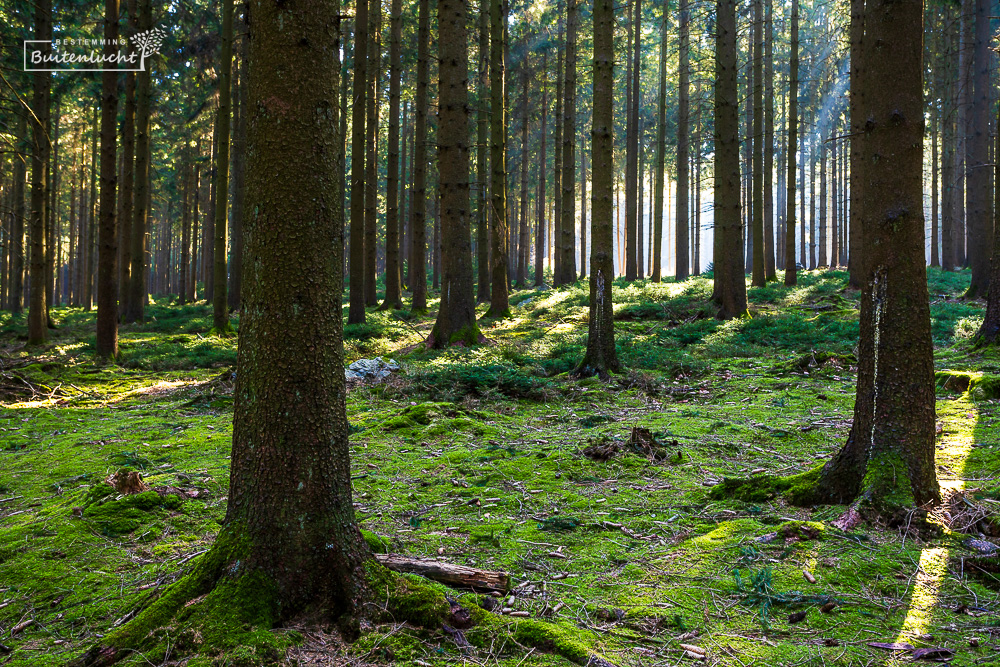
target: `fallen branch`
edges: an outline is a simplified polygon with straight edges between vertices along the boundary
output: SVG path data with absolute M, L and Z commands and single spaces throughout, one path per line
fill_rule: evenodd
M 507 592 L 509 585 L 509 575 L 505 573 L 478 569 L 466 566 L 441 562 L 436 560 L 412 558 L 396 554 L 374 554 L 375 559 L 385 567 L 396 572 L 417 574 L 446 585 L 481 590 Z

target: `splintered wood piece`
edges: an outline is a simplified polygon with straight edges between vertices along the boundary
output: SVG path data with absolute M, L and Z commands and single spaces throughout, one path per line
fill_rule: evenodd
M 427 559 L 412 558 L 396 554 L 374 554 L 375 559 L 383 566 L 396 572 L 417 574 L 446 585 L 480 590 L 506 592 L 509 587 L 509 577 L 508 573 L 485 570 Z

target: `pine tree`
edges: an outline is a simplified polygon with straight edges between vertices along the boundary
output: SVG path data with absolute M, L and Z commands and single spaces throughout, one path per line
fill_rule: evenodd
M 117 128 L 118 98 L 117 71 L 107 70 L 102 73 L 100 196 L 100 222 L 98 272 L 98 306 L 96 329 L 96 351 L 100 357 L 116 357 L 118 352 L 118 229 L 116 196 L 117 182 Z M 104 33 L 104 54 L 107 58 L 116 52 L 119 27 L 119 0 L 105 0 Z

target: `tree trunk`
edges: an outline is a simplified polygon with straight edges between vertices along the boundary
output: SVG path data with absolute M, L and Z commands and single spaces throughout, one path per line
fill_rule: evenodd
M 849 288 L 860 289 L 864 272 L 861 236 L 860 209 L 859 202 L 862 196 L 863 182 L 861 156 L 863 149 L 865 119 L 860 116 L 866 92 L 864 88 L 860 70 L 861 55 L 865 33 L 865 0 L 851 0 L 849 33 L 850 43 L 850 94 L 849 99 L 850 135 L 850 172 L 849 193 L 850 201 L 849 224 L 849 253 L 848 257 L 849 279 Z
M 479 342 L 480 335 L 476 320 L 473 281 L 469 200 L 469 120 L 467 78 L 468 60 L 466 0 L 439 0 L 438 13 L 439 82 L 438 145 L 442 279 L 441 302 L 436 322 L 427 340 L 428 348 L 440 348 L 455 344 L 473 345 Z
M 369 0 L 368 19 L 367 96 L 365 100 L 367 106 L 366 121 L 366 143 L 364 207 L 364 302 L 366 306 L 377 306 L 377 241 L 378 165 L 377 156 L 379 116 L 380 108 L 378 93 L 380 77 L 381 51 L 381 0 Z
M 30 257 L 30 294 L 28 324 L 28 344 L 44 344 L 47 340 L 47 313 L 45 275 L 45 228 L 47 197 L 45 174 L 50 155 L 50 146 L 46 131 L 49 115 L 51 72 L 45 71 L 33 71 L 32 136 L 33 142 L 31 180 Z M 39 49 L 44 57 L 51 52 L 52 18 L 51 0 L 37 0 L 35 7 L 35 39 L 40 41 Z
M 576 374 L 605 376 L 620 369 L 615 347 L 613 309 L 613 245 L 612 208 L 614 166 L 613 162 L 614 38 L 614 9 L 612 0 L 593 0 L 593 103 L 592 160 L 593 168 L 592 191 L 592 214 L 589 317 L 586 355 L 577 369 Z
M 24 242 L 25 222 L 25 192 L 26 168 L 29 146 L 27 115 L 23 110 L 17 117 L 16 136 L 19 151 L 13 158 L 13 180 L 12 195 L 13 199 L 12 236 L 13 243 L 9 265 L 11 274 L 8 293 L 8 308 L 14 314 L 20 314 L 23 309 L 24 275 L 25 271 L 25 246 Z
M 562 157 L 563 143 L 562 138 L 563 120 L 564 88 L 563 67 L 565 48 L 563 14 L 564 0 L 557 0 L 558 45 L 556 71 L 556 100 L 554 138 L 553 185 L 553 196 L 554 204 L 551 240 L 552 250 L 550 254 L 553 267 L 553 283 L 555 287 L 560 285 L 559 279 L 562 274 L 561 267 L 562 256 L 559 251 L 559 244 L 561 237 L 562 211 L 562 188 L 561 184 L 563 163 Z
M 718 317 L 722 319 L 741 317 L 747 313 L 747 302 L 742 243 L 742 220 L 740 206 L 740 171 L 737 78 L 737 41 L 735 0 L 717 0 L 715 114 L 715 232 L 719 240 L 719 256 L 714 268 L 714 279 L 718 286 L 717 302 L 719 306 Z
M 763 173 L 764 169 L 763 154 L 763 0 L 753 0 L 753 101 L 752 208 L 752 231 L 753 243 L 752 266 L 752 286 L 762 286 L 766 285 L 764 257 L 764 248 Z
M 581 133 L 581 147 L 580 151 L 581 161 L 580 190 L 581 190 L 580 205 L 581 210 L 580 215 L 580 279 L 586 278 L 588 273 L 587 235 L 587 160 L 586 142 Z
M 942 101 L 942 142 L 941 165 L 942 190 L 941 213 L 941 267 L 943 271 L 953 271 L 955 267 L 955 227 L 954 223 L 957 173 L 955 169 L 956 135 L 955 131 L 957 60 L 955 21 L 949 21 L 944 32 L 946 44 L 943 55 L 945 62 L 943 74 Z
M 985 297 L 988 291 L 990 278 L 990 248 L 993 236 L 993 199 L 990 185 L 990 118 L 991 102 L 990 97 L 991 75 L 990 41 L 990 0 L 974 0 L 975 14 L 974 28 L 975 32 L 973 57 L 971 63 L 973 90 L 971 103 L 969 107 L 971 134 L 968 139 L 967 154 L 967 250 L 968 260 L 971 270 L 971 283 L 964 297 L 971 298 Z
M 774 82 L 773 59 L 773 0 L 764 0 L 764 73 L 763 124 L 764 122 L 763 189 L 764 245 L 764 259 L 765 281 L 776 281 L 773 185 L 773 177 L 775 166 L 774 146 L 775 142 L 774 121 Z
M 987 307 L 983 322 L 976 336 L 976 346 L 991 345 L 996 345 L 1000 337 L 1000 220 L 996 220 L 1000 215 L 1000 181 L 1000 161 L 995 161 L 994 168 L 994 211 L 992 249 L 990 279 L 987 302 Z M 996 155 L 1000 155 L 1000 131 L 996 139 Z
M 123 165 L 118 204 L 119 236 L 119 295 L 119 307 L 123 312 L 127 309 L 131 280 L 131 266 L 133 199 L 136 130 L 135 126 L 136 106 L 136 74 L 128 71 L 124 78 L 125 100 L 121 142 L 122 161 Z M 128 0 L 129 23 L 134 33 L 137 19 L 135 0 Z
M 637 217 L 638 145 L 638 100 L 639 66 L 638 51 L 640 47 L 638 37 L 641 23 L 640 0 L 629 0 L 629 22 L 625 27 L 629 31 L 627 59 L 627 115 L 626 136 L 625 213 L 625 255 L 624 272 L 626 281 L 634 281 L 638 278 L 637 261 L 637 247 L 638 225 Z M 632 57 L 634 48 L 637 56 Z
M 528 210 L 528 135 L 530 120 L 529 98 L 530 62 L 529 57 L 526 52 L 521 64 L 522 87 L 521 111 L 522 115 L 520 155 L 521 159 L 520 172 L 520 212 L 517 231 L 516 266 L 516 283 L 519 288 L 526 287 L 527 280 Z
M 547 94 L 548 87 L 547 82 L 547 50 L 542 52 L 541 105 L 540 113 L 541 117 L 539 157 L 537 161 L 538 171 L 537 217 L 535 239 L 534 286 L 541 287 L 544 283 L 544 257 L 546 246 L 546 210 L 547 132 L 548 101 Z
M 400 108 L 401 62 L 402 0 L 393 0 L 390 9 L 390 53 L 388 155 L 386 195 L 386 264 L 385 274 L 386 296 L 379 310 L 396 309 L 402 308 L 399 251 L 399 180 L 400 164 L 399 143 L 400 131 L 399 118 Z
M 235 87 L 234 113 L 232 151 L 232 239 L 228 302 L 230 310 L 237 310 L 241 309 L 244 241 L 243 225 L 245 198 L 245 178 L 247 117 L 251 111 L 248 106 L 248 31 L 246 10 L 245 9 L 238 26 L 238 67 L 237 71 L 238 83 Z
M 118 221 L 116 217 L 117 152 L 118 76 L 115 70 L 107 70 L 102 73 L 100 196 L 100 220 L 98 274 L 98 295 L 96 333 L 96 351 L 100 357 L 115 358 L 118 352 Z M 119 0 L 105 0 L 104 33 L 104 56 L 109 57 L 116 53 L 119 30 Z
M 213 329 L 222 335 L 230 331 L 227 290 L 227 257 L 230 132 L 232 73 L 232 44 L 234 31 L 233 18 L 235 0 L 223 0 L 222 13 L 222 43 L 219 82 L 219 103 L 217 109 L 218 145 L 215 169 L 216 193 L 214 231 L 214 260 Z
M 506 163 L 508 119 L 506 102 L 506 71 L 504 55 L 504 27 L 507 21 L 507 8 L 505 0 L 490 0 L 490 97 L 491 101 L 490 130 L 491 208 L 491 304 L 485 318 L 505 318 L 510 316 L 508 269 L 508 221 L 506 179 Z
M 490 12 L 490 0 L 479 0 L 478 75 L 479 100 L 477 122 L 477 249 L 478 286 L 477 302 L 482 303 L 490 300 L 490 249 L 488 185 L 489 181 L 488 164 L 489 156 L 490 98 L 489 94 Z M 544 128 L 543 130 L 542 164 L 544 165 Z M 543 102 L 543 129 L 544 123 L 545 106 Z M 539 284 L 536 269 L 536 285 Z
M 85 311 L 90 311 L 93 305 L 96 261 L 97 209 L 98 189 L 98 143 L 100 116 L 99 111 L 99 105 L 95 105 L 92 126 L 91 141 L 90 180 L 88 203 L 85 264 L 84 268 L 85 276 L 83 298 L 83 306 Z
M 367 0 L 355 0 L 355 13 L 353 47 L 354 65 L 352 74 L 353 78 L 350 215 L 350 265 L 348 325 L 366 322 L 365 299 L 365 183 L 366 103 L 368 80 L 367 76 L 369 28 Z M 426 132 L 421 136 L 421 113 L 426 127 L 426 88 L 427 84 L 426 51 L 424 47 L 424 58 L 418 62 L 417 107 L 417 151 L 424 150 Z M 414 287 L 414 310 L 422 311 L 426 309 L 425 303 L 417 309 L 418 287 Z M 419 179 L 423 173 L 423 163 L 418 160 L 415 178 Z M 415 181 L 418 199 L 424 194 L 419 181 Z M 423 87 L 424 102 L 421 106 L 421 86 Z M 420 39 L 418 48 L 423 47 L 426 40 Z
M 854 422 L 847 444 L 821 471 L 814 499 L 838 503 L 848 502 L 861 495 L 877 512 L 890 516 L 911 503 L 921 508 L 940 500 L 934 462 L 935 400 L 932 347 L 924 254 L 924 229 L 922 191 L 922 149 L 923 114 L 921 72 L 922 3 L 917 0 L 868 0 L 865 41 L 860 61 L 851 64 L 864 79 L 865 102 L 858 109 L 866 120 L 862 161 L 878 161 L 881 168 L 865 170 L 866 188 L 860 203 L 865 250 L 859 355 L 859 367 Z
M 427 168 L 427 144 L 428 140 L 427 119 L 429 108 L 428 88 L 429 82 L 429 33 L 430 17 L 429 0 L 420 0 L 418 12 L 418 49 L 417 82 L 415 105 L 413 204 L 411 212 L 411 287 L 412 295 L 411 312 L 421 314 L 427 311 L 427 288 L 426 259 L 427 253 L 426 230 Z M 352 247 L 352 264 L 355 255 Z
M 560 221 L 560 234 L 557 240 L 557 252 L 560 257 L 559 279 L 555 281 L 557 285 L 569 284 L 576 280 L 575 244 L 576 228 L 576 205 L 575 196 L 576 174 L 576 106 L 577 64 L 576 60 L 577 40 L 580 13 L 579 0 L 567 0 L 567 25 L 565 45 L 565 81 L 562 100 L 562 148 L 560 156 L 562 160 L 562 172 L 559 184 L 561 189 Z
M 129 293 L 123 320 L 127 323 L 143 322 L 147 290 L 147 223 L 150 201 L 150 115 L 152 98 L 151 81 L 152 58 L 145 63 L 145 70 L 137 73 L 136 81 L 134 198 L 131 237 Z M 141 32 L 152 29 L 152 11 L 151 0 L 139 0 L 137 18 L 137 29 Z
M 666 67 L 668 43 L 668 25 L 669 9 L 668 4 L 664 3 L 661 16 L 658 88 L 658 98 L 656 132 L 656 145 L 654 163 L 653 229 L 651 277 L 653 282 L 662 282 L 662 249 L 664 210 L 664 194 L 665 176 L 664 172 L 665 154 L 666 97 L 667 89 Z M 682 67 L 681 76 L 683 82 L 685 75 Z
M 675 228 L 676 239 L 675 264 L 675 278 L 679 281 L 687 279 L 690 274 L 689 254 L 688 249 L 690 244 L 688 212 L 689 206 L 689 97 L 690 93 L 689 72 L 689 17 L 688 0 L 680 0 L 679 9 L 679 33 L 680 37 L 679 56 L 679 75 L 677 129 L 677 184 L 675 213 L 676 217 Z M 715 271 L 719 270 L 719 264 L 715 263 Z

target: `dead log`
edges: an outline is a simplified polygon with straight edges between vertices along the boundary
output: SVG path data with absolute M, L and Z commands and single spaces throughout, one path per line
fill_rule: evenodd
M 509 577 L 507 573 L 478 569 L 466 566 L 442 562 L 436 560 L 413 558 L 395 554 L 374 554 L 375 559 L 383 566 L 396 572 L 416 574 L 452 587 L 468 588 L 477 591 L 497 591 L 503 593 L 507 591 L 509 586 Z

